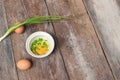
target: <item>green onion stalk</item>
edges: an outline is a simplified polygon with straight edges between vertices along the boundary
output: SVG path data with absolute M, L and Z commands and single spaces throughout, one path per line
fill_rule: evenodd
M 63 19 L 67 19 L 69 17 L 65 16 L 37 16 L 39 17 L 30 18 L 18 24 L 16 24 L 10 27 L 2 37 L 0 37 L 0 42 L 5 38 L 16 29 L 23 25 L 29 24 L 33 24 L 42 23 L 54 21 L 59 21 Z

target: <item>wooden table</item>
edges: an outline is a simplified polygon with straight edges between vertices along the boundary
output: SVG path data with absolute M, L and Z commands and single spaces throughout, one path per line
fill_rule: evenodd
M 50 23 L 31 25 L 26 25 L 26 29 L 24 33 L 19 35 L 14 33 L 13 33 L 3 41 L 1 42 L 0 43 L 0 80 L 120 80 L 120 0 L 0 0 L 0 36 L 2 36 L 9 27 L 13 25 L 17 21 L 22 21 L 30 17 L 33 17 L 43 15 L 56 15 L 73 16 L 72 20 L 62 21 L 54 23 Z M 45 31 L 51 34 L 54 38 L 56 42 L 56 46 L 52 54 L 49 56 L 45 58 L 41 59 L 37 59 L 32 57 L 26 52 L 25 47 L 25 42 L 28 36 L 34 32 L 36 32 L 37 31 Z M 16 68 L 16 62 L 21 59 L 24 59 L 22 58 L 27 58 L 33 62 L 32 68 L 26 71 L 22 71 Z

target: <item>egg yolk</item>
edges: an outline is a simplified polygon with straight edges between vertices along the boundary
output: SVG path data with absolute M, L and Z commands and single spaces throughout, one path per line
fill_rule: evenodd
M 36 52 L 40 55 L 46 54 L 45 53 L 49 50 L 47 48 L 41 45 L 39 45 L 36 50 Z

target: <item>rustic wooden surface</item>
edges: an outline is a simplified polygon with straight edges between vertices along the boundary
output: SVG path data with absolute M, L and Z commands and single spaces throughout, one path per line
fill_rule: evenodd
M 94 0 L 86 0 L 84 1 L 87 8 L 95 26 L 95 28 L 97 32 L 99 38 L 104 51 L 107 59 L 109 63 L 111 70 L 116 80 L 120 80 L 120 35 L 119 37 L 120 33 L 120 14 L 119 16 L 120 8 L 119 10 L 120 6 L 120 0 L 96 0 L 98 1 Z
M 22 21 L 30 17 L 33 17 L 43 15 L 60 15 L 69 16 L 73 19 L 70 20 L 57 22 L 55 23 L 50 23 L 31 25 L 25 25 L 26 29 L 24 33 L 19 35 L 14 33 L 13 33 L 3 41 L 0 44 L 0 80 L 120 80 L 120 59 L 119 38 L 119 0 L 105 0 L 107 1 L 101 0 L 58 0 L 0 0 L 0 36 L 5 33 L 6 30 L 17 21 Z M 37 59 L 32 57 L 28 54 L 27 53 L 25 49 L 25 44 L 27 37 L 32 33 L 37 31 L 45 31 L 51 34 L 54 38 L 56 43 L 56 47 L 51 55 L 45 58 L 41 59 Z M 21 59 L 24 59 L 22 58 L 27 58 L 33 62 L 32 68 L 26 71 L 22 71 L 16 68 L 16 62 Z

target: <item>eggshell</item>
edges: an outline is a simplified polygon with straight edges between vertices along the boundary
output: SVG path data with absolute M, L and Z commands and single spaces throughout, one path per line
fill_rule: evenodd
M 19 28 L 15 29 L 15 33 L 19 34 L 23 33 L 25 29 L 24 26 L 20 26 Z M 20 23 L 21 22 L 16 22 L 16 24 Z
M 18 61 L 17 64 L 17 68 L 21 70 L 28 70 L 31 66 L 31 62 L 28 60 L 26 59 L 22 59 Z

